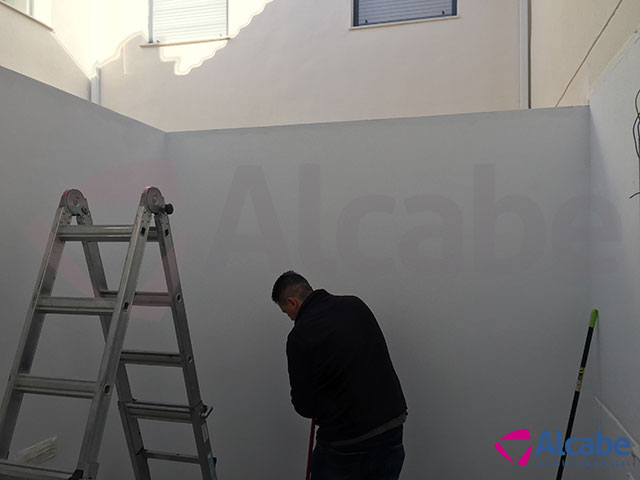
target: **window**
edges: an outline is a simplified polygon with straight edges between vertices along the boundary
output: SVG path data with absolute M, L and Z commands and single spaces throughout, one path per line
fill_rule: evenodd
M 0 0 L 0 4 L 6 4 L 25 15 L 30 17 L 50 29 L 52 18 L 52 0 Z
M 33 4 L 32 0 L 1 0 L 5 3 L 28 15 L 33 16 Z
M 192 42 L 217 39 L 227 37 L 227 27 L 228 11 L 227 0 L 150 0 L 150 24 L 150 43 L 169 43 Z
M 457 0 L 354 0 L 354 26 L 360 26 L 399 22 L 442 17 L 453 16 L 457 15 Z

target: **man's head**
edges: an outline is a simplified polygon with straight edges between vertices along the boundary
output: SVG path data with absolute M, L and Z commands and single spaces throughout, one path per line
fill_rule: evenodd
M 303 276 L 291 270 L 282 274 L 276 281 L 273 287 L 272 294 L 272 300 L 279 306 L 282 311 L 288 315 L 291 320 L 295 321 L 299 310 L 304 300 L 314 291 L 307 281 Z

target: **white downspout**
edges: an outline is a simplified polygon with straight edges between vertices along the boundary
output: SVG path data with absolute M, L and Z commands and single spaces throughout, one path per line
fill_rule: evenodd
M 531 16 L 531 0 L 520 0 L 520 10 L 519 14 L 520 22 L 520 109 L 531 109 Z
M 96 63 L 94 67 L 93 75 L 90 80 L 90 97 L 91 102 L 100 105 L 101 103 L 100 93 L 101 75 L 100 76 L 101 70 Z
M 92 71 L 92 75 L 90 79 L 90 102 L 100 105 L 101 103 L 101 70 L 98 63 L 98 57 L 99 23 L 98 0 L 92 0 L 91 38 L 91 42 L 92 56 L 94 61 L 94 65 Z

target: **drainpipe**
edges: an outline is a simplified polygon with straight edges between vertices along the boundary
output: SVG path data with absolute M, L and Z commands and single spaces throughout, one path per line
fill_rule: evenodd
M 531 109 L 531 0 L 520 0 L 520 10 L 519 14 L 520 24 L 520 109 Z
M 92 70 L 93 74 L 90 79 L 90 102 L 100 105 L 101 103 L 101 70 L 98 61 L 98 42 L 100 37 L 99 10 L 98 0 L 92 0 L 91 3 L 91 49 L 94 65 Z
M 96 65 L 94 68 L 94 74 L 90 80 L 90 98 L 91 102 L 100 105 L 101 103 L 101 94 L 100 90 L 101 84 L 101 69 Z

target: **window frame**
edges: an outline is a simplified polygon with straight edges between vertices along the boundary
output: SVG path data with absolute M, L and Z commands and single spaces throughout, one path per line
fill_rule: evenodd
M 8 2 L 11 0 L 0 0 L 0 2 L 27 16 L 34 18 L 34 0 L 26 0 L 26 11 L 24 11 Z
M 4 0 L 0 0 L 0 5 L 1 5 L 39 24 L 49 30 L 53 32 L 53 27 L 44 21 L 34 16 L 35 10 L 34 4 L 35 0 L 28 0 L 28 11 L 26 12 L 10 4 Z
M 451 0 L 452 4 L 452 13 L 449 15 L 445 15 L 425 17 L 419 17 L 414 19 L 404 20 L 390 20 L 382 22 L 373 23 L 357 24 L 359 13 L 359 4 L 361 0 L 352 0 L 352 19 L 350 28 L 355 30 L 355 29 L 379 27 L 426 22 L 429 21 L 433 21 L 458 18 L 458 0 Z M 394 0 L 388 0 L 391 2 Z

